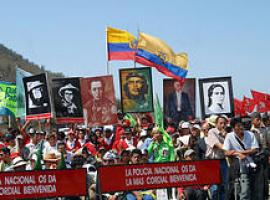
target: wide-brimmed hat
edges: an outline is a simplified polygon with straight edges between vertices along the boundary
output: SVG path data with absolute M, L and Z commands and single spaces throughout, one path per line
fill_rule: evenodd
M 24 165 L 28 165 L 26 164 L 28 163 L 19 156 L 17 157 L 15 157 L 12 161 L 12 168 L 15 168 L 20 167 Z
M 208 118 L 206 118 L 206 122 L 211 125 L 214 126 L 215 126 L 216 122 L 216 119 L 219 117 L 216 115 L 212 115 Z
M 61 154 L 57 154 L 53 152 L 47 152 L 49 153 L 45 153 L 43 157 L 43 160 L 46 161 L 52 162 L 56 162 L 61 159 Z
M 63 92 L 66 90 L 70 90 L 77 91 L 78 93 L 79 89 L 78 88 L 74 86 L 70 83 L 60 88 L 58 94 L 62 97 L 63 96 Z
M 44 83 L 38 80 L 39 81 L 29 82 L 27 84 L 29 92 L 35 88 L 37 88 L 44 85 Z

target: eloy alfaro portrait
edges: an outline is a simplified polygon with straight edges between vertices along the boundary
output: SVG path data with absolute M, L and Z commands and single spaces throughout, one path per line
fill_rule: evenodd
M 233 114 L 233 92 L 232 88 L 231 77 L 222 77 L 218 78 L 199 79 L 199 85 L 200 93 L 201 105 L 202 115 L 204 116 L 208 116 L 212 114 L 227 114 L 228 116 L 232 116 Z
M 149 68 L 140 68 L 138 69 L 122 69 L 121 68 L 120 73 L 121 97 L 122 109 L 124 113 L 129 112 L 152 112 L 153 110 L 153 103 L 152 84 L 152 80 L 151 69 Z

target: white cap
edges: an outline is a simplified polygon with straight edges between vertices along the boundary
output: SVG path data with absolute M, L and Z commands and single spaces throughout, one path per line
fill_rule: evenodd
M 181 126 L 182 129 L 189 128 L 190 128 L 190 124 L 187 122 L 183 122 Z
M 103 128 L 104 130 L 109 129 L 112 131 L 113 131 L 113 125 L 105 125 Z
M 194 127 L 192 128 L 195 128 L 201 130 L 201 129 L 200 125 L 196 124 L 192 126 Z
M 147 131 L 143 129 L 142 129 L 140 133 L 140 137 L 148 136 L 147 135 Z

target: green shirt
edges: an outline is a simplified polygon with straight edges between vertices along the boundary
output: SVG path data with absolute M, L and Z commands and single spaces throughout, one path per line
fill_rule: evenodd
M 152 142 L 149 146 L 147 150 L 148 150 L 149 155 L 152 155 L 153 153 L 154 158 L 154 162 L 158 162 L 156 163 L 163 162 L 167 162 L 174 161 L 174 151 L 173 147 L 169 145 L 163 141 L 160 144 L 156 142 Z

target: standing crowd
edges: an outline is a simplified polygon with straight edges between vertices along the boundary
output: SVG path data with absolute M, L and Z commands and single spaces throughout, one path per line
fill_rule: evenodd
M 87 168 L 87 188 L 88 193 L 86 197 L 66 197 L 61 199 L 105 199 L 114 200 L 118 199 L 137 200 L 156 200 L 157 190 L 128 191 L 120 193 L 106 194 L 99 195 L 98 181 L 103 181 L 97 179 L 96 170 L 100 165 L 135 164 L 167 162 L 187 160 L 220 159 L 221 185 L 207 185 L 168 189 L 168 195 L 170 199 L 202 200 L 206 199 L 221 200 L 225 199 L 258 200 L 268 199 L 269 156 L 270 138 L 270 118 L 267 114 L 253 113 L 250 118 L 228 118 L 224 115 L 213 115 L 204 120 L 196 120 L 182 121 L 177 124 L 170 120 L 165 129 L 156 126 L 150 115 L 144 115 L 132 120 L 125 118 L 123 113 L 118 113 L 118 124 L 101 127 L 89 128 L 82 125 L 71 124 L 65 128 L 57 129 L 49 121 L 38 128 L 34 128 L 29 120 L 23 125 L 18 122 L 16 127 L 0 134 L 0 171 L 14 171 L 52 169 L 70 169 Z M 207 172 L 211 177 L 211 168 Z

